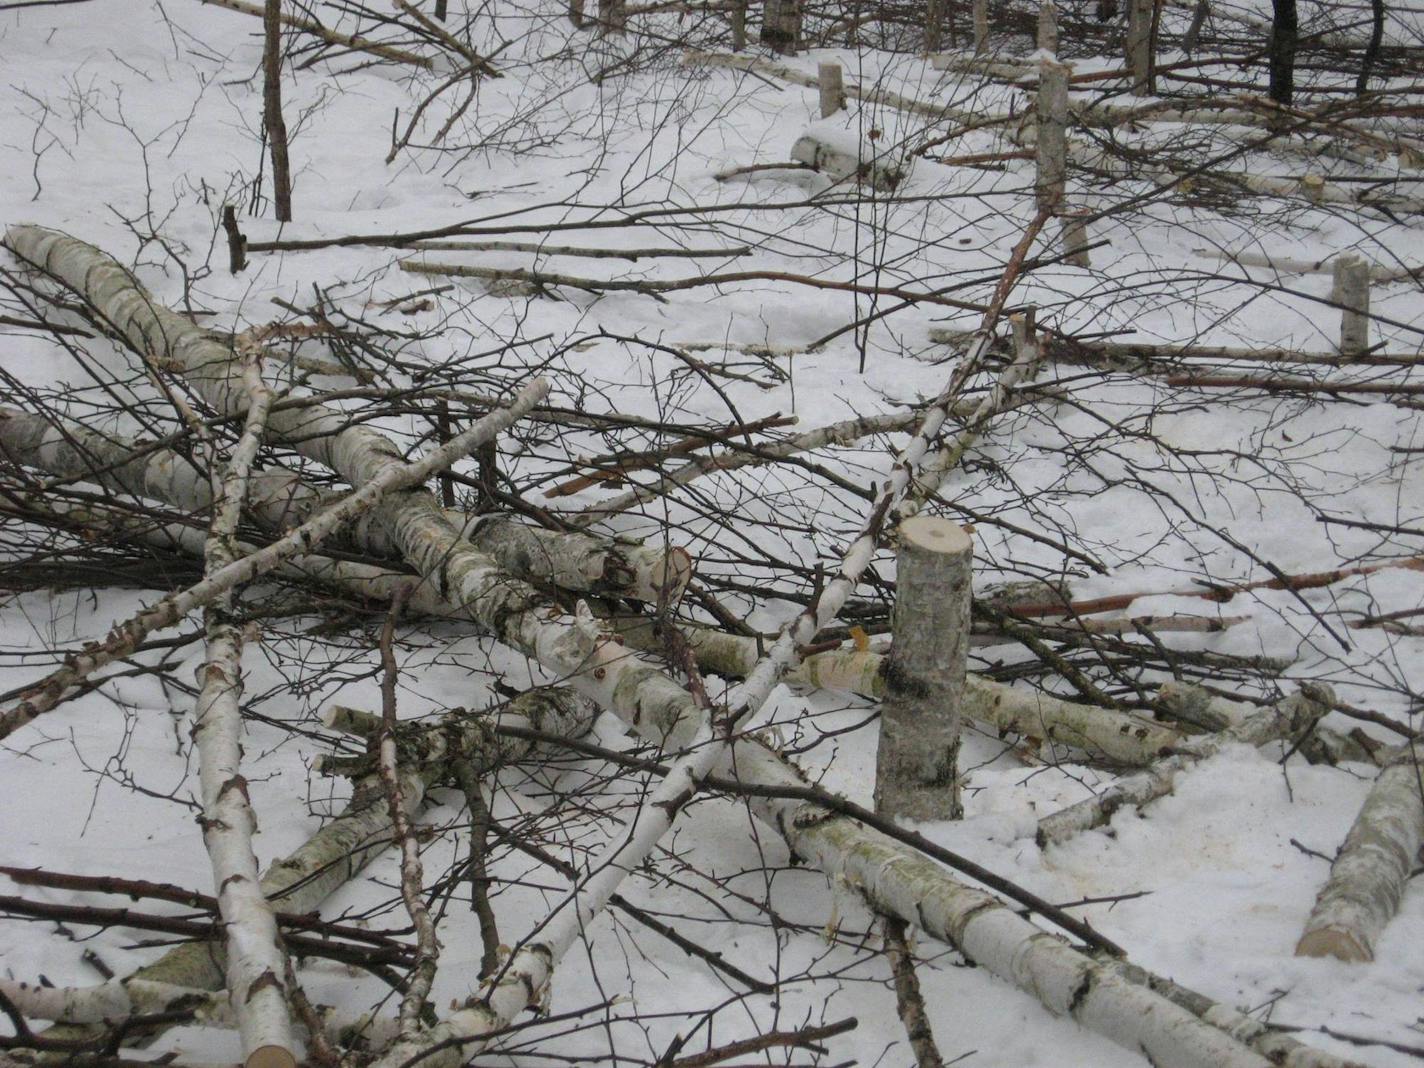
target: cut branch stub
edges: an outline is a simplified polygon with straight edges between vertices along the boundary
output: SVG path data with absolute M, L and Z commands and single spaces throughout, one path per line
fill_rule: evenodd
M 882 709 L 880 741 L 877 757 L 876 805 L 887 816 L 920 819 L 959 818 L 962 813 L 958 761 L 971 602 L 972 540 L 957 524 L 935 517 L 917 516 L 900 524 L 893 645 L 886 673 L 887 696 Z

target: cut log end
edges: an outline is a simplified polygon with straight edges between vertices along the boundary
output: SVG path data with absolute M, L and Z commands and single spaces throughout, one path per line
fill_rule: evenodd
M 244 1068 L 296 1068 L 298 1061 L 289 1050 L 281 1046 L 275 1045 L 265 1045 L 253 1050 L 247 1057 L 244 1063 Z
M 941 518 L 920 515 L 904 520 L 899 527 L 899 536 L 902 544 L 926 552 L 953 555 L 972 553 L 973 545 L 971 536 L 959 525 Z
M 1374 957 L 1371 947 L 1360 939 L 1354 932 L 1338 927 L 1326 927 L 1306 932 L 1298 943 L 1295 952 L 1296 957 L 1332 957 L 1338 960 L 1355 963 L 1372 962 Z
M 373 737 L 382 728 L 381 718 L 368 712 L 339 705 L 329 705 L 319 715 L 320 722 L 329 729 L 364 738 Z

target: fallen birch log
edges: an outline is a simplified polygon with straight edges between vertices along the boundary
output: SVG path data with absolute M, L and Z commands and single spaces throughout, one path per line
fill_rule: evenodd
M 689 739 L 699 717 L 688 692 L 656 663 L 625 651 L 585 612 L 569 613 L 530 585 L 515 578 L 465 541 L 427 490 L 409 489 L 378 504 L 378 518 L 409 563 L 457 605 L 465 618 L 563 678 L 604 707 L 621 709 L 656 723 L 672 745 Z M 103 315 L 138 352 L 179 368 L 205 401 L 222 414 L 233 414 L 240 395 L 230 352 L 199 328 L 154 301 L 119 264 L 92 246 L 47 229 L 20 225 L 6 232 L 5 243 L 16 255 L 70 286 Z M 301 454 L 334 470 L 354 486 L 369 486 L 385 479 L 392 468 L 404 467 L 399 450 L 383 436 L 353 421 L 347 413 L 318 403 L 306 407 L 273 409 L 268 432 Z
M 84 987 L 53 987 L 0 978 L 0 995 L 6 996 L 27 1019 L 74 1025 L 120 1025 L 134 1017 L 186 1012 L 197 1025 L 229 1029 L 237 1027 L 236 1010 L 230 993 L 131 978 Z M 350 1018 L 328 1005 L 313 1006 L 327 1040 L 342 1045 L 359 1040 L 364 1048 L 384 1048 L 395 1036 L 394 1020 L 373 1014 Z
M 1265 269 L 1287 274 L 1332 273 L 1334 269 L 1334 256 L 1316 260 L 1303 260 L 1285 255 L 1278 256 L 1244 251 L 1230 253 L 1203 249 L 1192 249 L 1195 253 L 1212 257 L 1222 262 Z M 1424 275 L 1424 266 L 1412 267 L 1390 267 L 1373 262 L 1370 266 L 1370 278 L 1373 283 L 1386 284 L 1418 278 Z
M 1397 911 L 1406 886 L 1420 858 L 1420 847 L 1424 840 L 1424 764 L 1417 744 L 1406 743 L 1390 753 L 1385 762 L 1336 858 L 1309 917 L 1295 951 L 1297 956 L 1329 957 L 1356 962 L 1374 960 L 1377 939 Z
M 1260 705 L 1224 697 L 1197 686 L 1177 681 L 1168 681 L 1157 690 L 1157 708 L 1163 714 L 1194 732 L 1218 733 L 1244 724 L 1258 714 Z M 1381 744 L 1357 732 L 1348 734 L 1317 724 L 1308 736 L 1298 742 L 1298 751 L 1311 763 L 1337 764 L 1346 760 L 1378 764 L 1381 758 L 1377 752 Z
M 1315 722 L 1329 712 L 1335 698 L 1327 686 L 1311 683 L 1303 686 L 1300 692 L 1221 732 L 1192 738 L 1180 744 L 1173 754 L 1157 760 L 1144 771 L 1120 779 L 1101 793 L 1039 820 L 1036 839 L 1041 848 L 1063 843 L 1083 831 L 1106 825 L 1118 810 L 1129 805 L 1141 806 L 1170 793 L 1179 774 L 1233 744 L 1258 746 L 1313 729 Z
M 1239 347 L 1138 342 L 1085 342 L 1074 340 L 1067 343 L 1052 343 L 1048 350 L 1055 358 L 1080 359 L 1085 355 L 1125 362 L 1124 370 L 1131 370 L 1145 362 L 1162 362 L 1180 367 L 1183 361 L 1197 360 L 1284 363 L 1338 367 L 1379 365 L 1410 367 L 1424 364 L 1424 357 L 1414 354 L 1372 352 L 1355 356 L 1343 356 L 1337 352 L 1312 352 L 1274 347 Z M 932 332 L 930 340 L 941 340 L 951 336 L 948 332 Z
M 794 143 L 790 152 L 791 159 L 804 164 L 839 181 L 854 180 L 863 182 L 878 190 L 892 192 L 908 177 L 910 161 L 891 151 L 876 148 L 880 141 L 867 138 L 853 125 L 848 128 L 846 119 L 825 119 L 809 127 Z
M 692 575 L 692 559 L 682 547 L 663 549 L 586 534 L 545 530 L 496 513 L 476 517 L 447 510 L 444 515 L 472 545 L 514 574 L 547 582 L 565 589 L 657 603 L 662 597 L 675 606 Z M 188 512 L 203 514 L 212 507 L 212 487 L 207 475 L 182 453 L 110 434 L 102 434 L 74 422 L 0 407 L 0 455 L 60 477 L 93 481 L 105 487 L 164 502 Z M 335 496 L 305 481 L 296 472 L 275 466 L 253 471 L 246 508 L 258 522 L 277 533 L 302 522 Z M 358 551 L 380 558 L 399 558 L 399 550 L 379 524 L 359 518 L 334 537 Z
M 1186 1068 L 1270 1068 L 1273 1062 L 1190 1009 L 1160 994 L 1112 960 L 1096 960 L 1029 922 L 994 896 L 953 878 L 937 865 L 863 824 L 800 798 L 752 796 L 752 812 L 783 835 L 792 852 L 860 891 L 875 908 L 919 926 L 926 934 L 959 949 L 966 958 L 1039 999 L 1051 1013 L 1069 1018 L 1162 1066 Z M 764 746 L 747 742 L 737 746 L 734 765 L 738 781 L 748 786 L 796 789 L 806 782 L 785 760 Z
M 1131 765 L 1144 765 L 1181 744 L 1186 736 L 1171 727 L 1140 716 L 1108 708 L 1071 702 L 1035 691 L 1023 690 L 971 673 L 967 675 L 962 714 L 1000 732 L 1009 732 L 1068 746 L 1116 763 Z M 852 649 L 815 654 L 804 659 L 787 680 L 800 685 L 850 692 L 881 700 L 885 693 L 884 675 L 887 659 L 883 654 Z

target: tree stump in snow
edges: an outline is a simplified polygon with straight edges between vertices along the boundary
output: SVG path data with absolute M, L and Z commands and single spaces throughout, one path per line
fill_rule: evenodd
M 759 41 L 779 54 L 795 54 L 801 38 L 801 0 L 768 0 L 764 6 L 763 21 Z
M 1366 354 L 1369 347 L 1370 267 L 1356 254 L 1342 254 L 1335 259 L 1333 265 L 1334 284 L 1331 296 L 1336 303 L 1343 305 L 1340 329 L 1339 351 L 1342 355 L 1351 356 Z
M 962 815 L 958 762 L 971 602 L 972 540 L 958 525 L 939 518 L 918 516 L 900 523 L 896 599 L 893 616 L 894 641 L 886 671 L 886 698 L 882 707 L 875 790 L 876 808 L 888 816 L 916 819 L 957 819 Z
M 823 62 L 818 65 L 818 80 L 820 112 L 822 118 L 827 118 L 844 108 L 846 99 L 844 90 L 842 68 L 840 64 L 835 62 Z
M 821 122 L 814 125 L 795 142 L 790 153 L 792 159 L 836 179 L 854 179 L 865 182 L 877 190 L 894 191 L 903 180 L 907 171 L 907 161 L 900 157 L 877 153 L 877 142 L 861 136 L 858 131 L 843 129 L 837 123 Z
M 1066 264 L 1088 268 L 1091 264 L 1089 250 L 1089 236 L 1087 223 L 1081 216 L 1069 215 L 1062 218 L 1062 230 L 1061 235 Z

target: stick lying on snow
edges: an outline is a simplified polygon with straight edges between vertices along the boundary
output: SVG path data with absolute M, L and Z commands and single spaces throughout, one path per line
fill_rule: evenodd
M 1308 683 L 1296 694 L 1218 733 L 1195 737 L 1183 743 L 1176 752 L 1155 762 L 1145 771 L 1119 780 L 1101 793 L 1040 820 L 1036 837 L 1040 846 L 1062 843 L 1080 832 L 1107 824 L 1117 810 L 1127 805 L 1141 805 L 1171 793 L 1177 774 L 1233 744 L 1262 745 L 1270 741 L 1311 730 L 1317 720 L 1329 712 L 1334 702 L 1333 692 L 1324 684 Z

